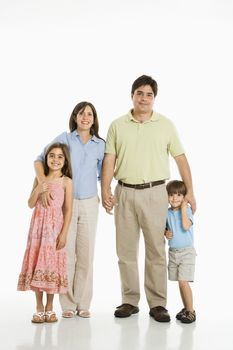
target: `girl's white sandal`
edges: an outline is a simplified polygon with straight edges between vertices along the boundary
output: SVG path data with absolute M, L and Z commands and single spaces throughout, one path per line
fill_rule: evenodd
M 36 312 L 35 314 L 34 312 L 31 322 L 36 323 L 44 323 L 45 321 L 45 313 L 43 312 Z
M 58 319 L 55 312 L 53 311 L 46 311 L 45 314 L 45 322 L 50 323 L 57 322 L 58 320 Z

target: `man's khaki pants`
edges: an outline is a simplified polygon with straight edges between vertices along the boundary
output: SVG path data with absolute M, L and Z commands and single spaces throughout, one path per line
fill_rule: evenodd
M 68 262 L 68 293 L 60 295 L 60 303 L 63 311 L 70 310 L 87 310 L 89 309 L 92 297 L 93 285 L 93 262 L 95 242 L 99 203 L 98 196 L 92 198 L 81 200 L 73 199 L 73 206 L 72 217 L 67 238 L 67 245 L 66 243 Z
M 144 284 L 147 300 L 150 308 L 157 306 L 166 306 L 167 290 L 167 270 L 164 235 L 168 202 L 167 194 L 165 184 L 160 185 L 145 189 L 135 189 L 122 186 L 118 184 L 115 191 L 116 201 L 118 203 L 115 208 L 116 242 L 121 280 L 122 298 L 122 303 L 126 303 L 137 306 L 140 298 L 139 276 L 138 269 L 138 256 L 140 228 L 144 234 L 145 247 L 145 271 Z

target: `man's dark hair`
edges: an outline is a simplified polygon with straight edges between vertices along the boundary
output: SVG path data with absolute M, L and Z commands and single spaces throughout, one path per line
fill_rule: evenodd
M 133 82 L 131 90 L 131 95 L 132 97 L 134 93 L 136 89 L 137 89 L 141 86 L 149 85 L 151 88 L 154 94 L 154 97 L 156 97 L 158 88 L 157 83 L 151 76 L 143 75 L 142 75 Z

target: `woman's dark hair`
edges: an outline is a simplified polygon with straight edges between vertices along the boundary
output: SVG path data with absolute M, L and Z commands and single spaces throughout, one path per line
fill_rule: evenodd
M 157 83 L 151 76 L 143 75 L 142 75 L 133 82 L 131 90 L 131 95 L 132 97 L 134 93 L 136 89 L 137 89 L 141 86 L 149 85 L 151 88 L 154 94 L 154 97 L 156 97 L 158 89 Z
M 70 157 L 69 149 L 67 145 L 62 143 L 52 143 L 48 148 L 45 154 L 44 165 L 44 174 L 47 176 L 49 172 L 49 168 L 47 164 L 47 161 L 48 155 L 54 148 L 58 148 L 61 149 L 63 154 L 65 158 L 65 160 L 63 168 L 61 170 L 63 175 L 64 175 L 72 179 L 72 173 Z
M 79 112 L 83 112 L 86 107 L 88 106 L 92 109 L 94 120 L 93 124 L 90 129 L 90 133 L 92 136 L 94 135 L 98 138 L 103 140 L 104 142 L 104 139 L 100 137 L 98 133 L 99 131 L 99 124 L 96 110 L 93 104 L 89 102 L 84 101 L 79 103 L 78 103 L 73 110 L 71 114 L 69 122 L 69 126 L 70 132 L 71 132 L 77 129 L 77 124 L 76 119 L 77 115 Z
M 166 186 L 167 191 L 168 195 L 177 194 L 183 194 L 181 195 L 185 196 L 187 192 L 185 185 L 183 181 L 175 180 L 168 182 Z

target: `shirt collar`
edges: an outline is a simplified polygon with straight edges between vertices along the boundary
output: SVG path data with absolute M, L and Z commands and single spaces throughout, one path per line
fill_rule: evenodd
M 99 137 L 98 139 L 94 134 L 91 139 L 91 141 L 93 141 L 97 143 L 101 142 L 100 141 Z M 80 136 L 78 132 L 76 131 L 78 130 L 74 130 L 72 133 L 74 137 L 78 137 L 77 136 L 79 137 Z
M 151 122 L 158 121 L 160 119 L 159 114 L 154 111 L 153 112 L 151 118 L 146 122 Z M 133 121 L 134 122 L 138 123 L 140 122 L 135 119 L 134 118 L 132 114 L 132 110 L 130 110 L 127 115 L 127 122 Z

